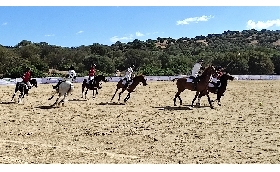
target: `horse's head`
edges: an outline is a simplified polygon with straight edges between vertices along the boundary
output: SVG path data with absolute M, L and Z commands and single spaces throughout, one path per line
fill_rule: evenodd
M 234 79 L 234 77 L 230 75 L 230 74 L 226 72 L 226 73 L 223 74 L 220 79 L 221 81 L 224 80 L 229 80 L 233 81 Z
M 133 78 L 133 80 L 137 82 L 138 80 L 138 82 L 142 82 L 143 84 L 143 86 L 149 85 L 147 84 L 147 80 L 146 80 L 144 75 L 140 74 L 142 75 L 139 75 Z
M 37 88 L 38 87 L 37 82 L 37 80 L 35 79 L 31 79 L 30 82 L 31 85 Z
M 105 76 L 101 75 L 99 75 L 95 77 L 94 80 L 99 83 L 101 81 L 108 82 L 108 81 Z

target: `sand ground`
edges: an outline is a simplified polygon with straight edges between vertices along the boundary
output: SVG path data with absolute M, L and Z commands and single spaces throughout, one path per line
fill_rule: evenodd
M 148 86 L 139 85 L 129 100 L 125 105 L 107 104 L 114 92 L 116 83 L 103 83 L 103 87 L 95 99 L 90 98 L 91 92 L 89 92 L 87 101 L 81 98 L 81 84 L 76 83 L 73 95 L 69 96 L 69 100 L 64 107 L 52 108 L 48 107 L 56 100 L 47 100 L 51 95 L 52 90 L 51 85 L 42 84 L 30 90 L 29 96 L 25 98 L 23 104 L 17 104 L 10 101 L 15 86 L 0 86 L 1 93 L 0 130 L 0 163 L 19 164 L 28 163 L 45 164 L 50 163 L 101 164 L 113 164 L 126 163 L 141 164 L 188 164 L 195 163 L 204 164 L 208 163 L 215 164 L 221 163 L 232 164 L 259 163 L 280 164 L 280 122 L 279 97 L 280 81 L 230 81 L 225 96 L 221 98 L 222 107 L 214 103 L 215 109 L 210 109 L 206 96 L 201 99 L 202 108 L 187 109 L 195 93 L 188 90 L 182 93 L 183 106 L 173 107 L 173 100 L 176 90 L 175 82 L 148 82 Z M 212 94 L 210 98 L 214 99 L 216 95 Z M 125 97 L 126 93 L 122 95 L 122 102 Z M 117 102 L 117 95 L 113 101 Z

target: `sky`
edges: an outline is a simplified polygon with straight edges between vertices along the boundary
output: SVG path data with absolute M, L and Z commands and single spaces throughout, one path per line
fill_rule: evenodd
M 253 29 L 259 30 L 263 29 L 274 30 L 280 30 L 280 2 L 274 2 L 267 0 L 262 2 L 254 1 L 242 1 L 238 0 L 231 4 L 217 2 L 219 0 L 209 1 L 204 0 L 191 3 L 179 3 L 175 0 L 171 3 L 157 3 L 160 1 L 149 1 L 143 0 L 136 3 L 122 0 L 117 1 L 109 0 L 110 1 L 103 0 L 102 3 L 90 3 L 83 0 L 73 3 L 49 0 L 48 3 L 35 3 L 29 0 L 23 1 L 16 0 L 15 2 L 1 2 L 0 11 L 0 44 L 4 46 L 14 46 L 23 40 L 27 40 L 35 43 L 46 42 L 51 45 L 55 45 L 65 47 L 77 47 L 83 45 L 87 46 L 96 43 L 107 45 L 111 45 L 118 41 L 124 43 L 131 42 L 136 39 L 143 41 L 150 39 L 165 38 L 169 37 L 175 39 L 184 37 L 193 38 L 201 35 L 206 36 L 209 34 L 220 34 L 227 30 L 238 31 Z M 249 6 L 252 4 L 256 6 Z

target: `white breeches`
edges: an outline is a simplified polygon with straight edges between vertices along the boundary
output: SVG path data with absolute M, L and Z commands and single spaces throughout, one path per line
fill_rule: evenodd
M 26 83 L 28 87 L 31 87 L 31 85 L 29 81 Z
M 94 76 L 89 76 L 88 80 L 88 84 L 89 82 L 90 81 L 94 79 Z
M 217 83 L 218 81 L 218 79 L 216 78 L 212 78 L 212 82 Z
M 126 80 L 131 80 L 131 73 L 130 75 L 127 75 L 124 77 L 128 79 Z

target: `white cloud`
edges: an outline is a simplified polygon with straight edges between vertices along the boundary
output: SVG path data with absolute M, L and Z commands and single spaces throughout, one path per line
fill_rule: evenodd
M 48 35 L 44 35 L 47 37 L 56 36 L 53 34 L 46 34 Z
M 207 21 L 212 18 L 214 18 L 214 16 L 206 16 L 204 15 L 200 17 L 186 18 L 187 19 L 177 21 L 177 24 L 175 25 L 182 25 L 191 24 L 189 23 L 193 22 L 197 23 L 203 21 Z
M 85 31 L 80 31 L 75 34 L 80 34 L 84 32 Z
M 110 39 L 111 42 L 116 43 L 114 42 L 125 40 L 123 41 L 132 40 L 133 39 L 133 35 L 131 33 L 129 36 L 121 37 L 120 38 L 117 36 L 115 36 L 111 38 Z
M 9 23 L 6 22 L 1 25 L 7 25 Z
M 136 32 L 136 36 L 140 37 L 145 35 L 143 34 L 138 31 Z
M 250 20 L 247 22 L 247 26 L 245 26 L 249 29 L 266 29 L 273 26 L 278 26 L 279 28 L 280 24 L 280 19 L 275 19 L 277 20 L 270 20 L 263 22 L 265 21 L 258 21 L 257 23 L 255 22 L 256 21 Z

